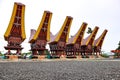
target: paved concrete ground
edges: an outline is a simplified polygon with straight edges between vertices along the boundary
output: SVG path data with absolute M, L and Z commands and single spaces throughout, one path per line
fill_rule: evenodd
M 120 61 L 118 60 L 85 60 L 79 61 L 81 60 L 68 60 L 66 61 L 62 60 L 60 61 L 39 61 L 17 62 L 0 62 L 0 80 L 120 80 Z

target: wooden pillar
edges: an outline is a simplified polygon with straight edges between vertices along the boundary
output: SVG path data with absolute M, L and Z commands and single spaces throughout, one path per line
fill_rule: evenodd
M 21 55 L 21 53 L 19 49 L 16 51 L 16 54 Z
M 10 49 L 8 49 L 8 53 L 6 54 L 10 55 L 11 53 Z
M 75 55 L 76 51 L 73 52 L 74 57 L 77 56 Z
M 37 55 L 37 50 L 33 50 L 32 53 L 33 55 Z

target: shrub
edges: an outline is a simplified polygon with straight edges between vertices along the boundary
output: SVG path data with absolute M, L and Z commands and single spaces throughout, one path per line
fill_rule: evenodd
M 109 55 L 104 53 L 105 54 L 101 54 L 102 57 L 109 58 Z

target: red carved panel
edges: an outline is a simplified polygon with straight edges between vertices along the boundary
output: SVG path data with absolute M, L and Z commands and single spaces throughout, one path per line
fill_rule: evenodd
M 95 38 L 97 32 L 99 28 L 97 27 L 94 29 L 95 31 L 91 38 L 90 39 L 89 43 L 88 44 L 88 45 L 92 45 Z
M 46 46 L 46 41 L 44 40 L 38 40 L 35 42 L 37 46 L 38 45 Z
M 100 50 L 102 48 L 99 46 L 97 46 L 97 50 Z
M 82 28 L 81 32 L 80 32 L 79 36 L 76 41 L 76 43 L 80 44 L 82 40 L 83 35 L 86 28 Z M 85 27 L 87 24 L 84 24 Z
M 21 17 L 22 9 L 22 5 L 18 5 L 17 8 L 16 14 L 12 28 L 10 34 L 10 36 L 21 37 Z
M 78 44 L 74 44 L 74 47 L 77 49 L 81 48 L 80 47 L 80 45 Z
M 90 50 L 92 50 L 92 46 L 90 45 L 89 45 L 86 47 Z
M 47 34 L 47 29 L 50 16 L 50 13 L 47 13 L 45 19 L 41 30 L 39 34 L 38 39 L 42 40 L 46 40 Z
M 21 38 L 17 37 L 11 37 L 10 36 L 9 41 L 8 43 L 21 44 L 22 40 Z
M 81 40 L 82 40 L 81 37 L 80 35 L 76 41 L 76 43 L 80 44 Z
M 68 33 L 68 29 L 70 28 L 68 28 L 70 24 L 71 20 L 71 18 L 68 18 L 67 22 L 63 31 L 61 36 L 60 37 L 60 41 L 66 42 L 67 35 Z
M 58 46 L 63 47 L 65 47 L 65 42 L 63 42 L 59 41 L 58 44 Z

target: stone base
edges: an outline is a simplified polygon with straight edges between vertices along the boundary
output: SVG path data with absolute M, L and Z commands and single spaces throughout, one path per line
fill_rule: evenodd
M 114 56 L 110 56 L 109 58 L 114 59 Z
M 82 59 L 82 56 L 80 55 L 75 57 L 77 57 L 77 59 Z
M 70 55 L 66 56 L 66 58 L 77 58 L 77 56 L 75 55 Z
M 46 55 L 38 55 L 38 60 L 41 60 L 46 58 Z
M 88 57 L 92 59 L 96 57 L 94 55 L 90 55 L 90 56 Z
M 97 55 L 98 58 L 104 58 L 100 55 Z
M 11 60 L 18 61 L 18 55 L 6 55 L 10 61 Z
M 60 59 L 66 59 L 66 55 L 62 55 L 61 54 Z
M 62 56 L 58 55 L 52 55 L 52 58 L 60 58 Z

